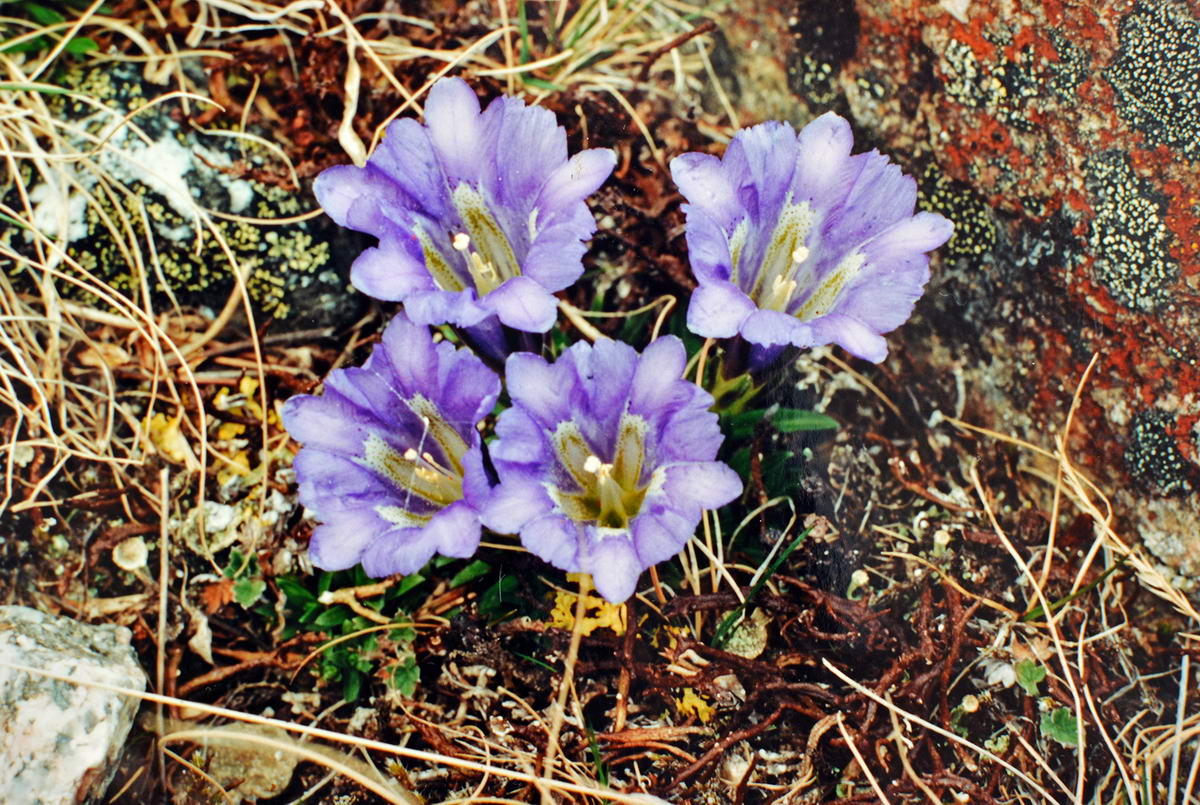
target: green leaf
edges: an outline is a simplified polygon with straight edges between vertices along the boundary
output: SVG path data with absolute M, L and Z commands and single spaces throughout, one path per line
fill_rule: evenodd
M 348 608 L 341 606 L 337 606 L 325 611 L 313 621 L 313 625 L 319 628 L 325 628 L 339 626 L 352 616 Z
M 94 40 L 88 37 L 75 37 L 68 41 L 64 48 L 65 51 L 72 54 L 82 54 L 98 50 L 99 46 Z
M 278 576 L 275 580 L 277 586 L 286 598 L 289 605 L 298 607 L 317 602 L 316 597 L 293 576 Z
M 420 679 L 420 671 L 414 656 L 410 656 L 402 663 L 397 663 L 391 667 L 390 684 L 405 697 L 411 697 L 415 691 Z
M 541 79 L 522 73 L 520 76 L 523 82 L 529 86 L 550 91 L 564 91 L 567 87 L 545 80 Z
M 766 583 L 793 552 L 804 540 L 812 529 L 809 527 L 802 532 L 778 554 L 759 579 L 751 588 L 747 594 L 743 603 L 729 613 L 719 625 L 714 635 L 712 645 L 717 648 L 722 649 L 731 637 L 734 628 L 740 620 L 747 607 Z
M 227 578 L 231 579 L 240 574 L 246 564 L 244 555 L 237 549 L 235 548 L 230 550 L 228 561 L 222 570 L 222 574 Z
M 1015 664 L 1016 680 L 1029 696 L 1035 697 L 1039 695 L 1039 685 L 1045 678 L 1047 674 L 1046 669 L 1028 659 L 1023 659 Z
M 465 584 L 488 573 L 491 569 L 491 565 L 481 560 L 475 560 L 463 568 L 453 577 L 449 583 L 450 588 L 456 588 Z
M 838 422 L 831 417 L 821 413 L 800 409 L 780 408 L 772 418 L 773 425 L 780 433 L 790 433 L 802 431 L 830 430 L 838 428 Z
M 261 597 L 267 586 L 265 580 L 258 578 L 243 578 L 236 581 L 233 586 L 233 595 L 236 602 L 244 608 L 248 608 Z
M 62 14 L 46 6 L 33 2 L 25 2 L 20 5 L 29 15 L 32 19 L 42 25 L 52 25 L 65 22 L 66 20 Z
M 38 36 L 32 39 L 1 48 L 0 52 L 7 53 L 14 53 L 37 52 L 43 50 L 49 49 L 50 43 L 46 37 Z
M 414 573 L 404 577 L 393 589 L 397 592 L 393 593 L 397 597 L 411 590 L 422 583 L 427 580 L 421 573 Z
M 498 619 L 507 612 L 512 611 L 512 606 L 515 601 L 515 593 L 518 583 L 516 576 L 510 575 L 502 575 L 497 581 L 488 587 L 479 598 L 478 605 L 479 612 L 490 620 Z M 505 602 L 506 597 L 510 603 Z
M 346 702 L 355 702 L 359 697 L 364 680 L 364 676 L 362 672 L 354 668 L 347 668 L 345 672 L 343 690 L 343 697 Z
M 727 434 L 730 439 L 743 440 L 752 437 L 757 426 L 763 419 L 766 414 L 766 409 L 750 409 L 728 417 L 727 422 Z
M 416 636 L 415 628 L 409 627 L 401 627 L 387 631 L 388 638 L 396 643 L 411 644 Z
M 1060 707 L 1053 710 L 1042 713 L 1040 723 L 1042 733 L 1048 738 L 1052 739 L 1065 746 L 1072 747 L 1077 745 L 1078 735 L 1078 720 L 1070 709 L 1065 707 Z

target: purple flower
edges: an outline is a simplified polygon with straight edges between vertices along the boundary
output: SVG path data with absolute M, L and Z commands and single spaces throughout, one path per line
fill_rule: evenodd
M 482 114 L 475 94 L 461 78 L 440 79 L 428 93 L 424 126 L 411 119 L 397 119 L 364 167 L 336 166 L 321 173 L 313 190 L 327 213 L 341 225 L 377 236 L 380 243 L 357 257 L 350 276 L 355 287 L 378 299 L 404 302 L 409 317 L 418 324 L 473 326 L 494 315 L 508 327 L 528 332 L 546 332 L 556 319 L 556 301 L 551 292 L 569 287 L 582 273 L 581 259 L 596 223 L 584 200 L 603 183 L 616 163 L 612 150 L 587 149 L 568 160 L 566 136 L 551 112 L 511 97 L 496 98 Z
M 688 309 L 688 327 L 701 336 L 723 338 L 739 334 L 749 342 L 766 347 L 789 344 L 802 348 L 835 342 L 854 355 L 879 363 L 887 356 L 884 334 L 905 323 L 929 276 L 927 252 L 943 244 L 953 233 L 950 221 L 926 211 L 913 216 L 917 184 L 878 151 L 850 155 L 853 139 L 848 122 L 828 112 L 797 133 L 789 124 L 773 121 L 738 131 L 721 160 L 699 152 L 681 155 L 671 162 L 672 175 L 686 199 L 687 237 L 691 266 L 699 282 Z
M 681 341 L 663 336 L 639 355 L 631 346 L 611 340 L 573 344 L 553 365 L 530 353 L 513 353 L 506 362 L 507 387 L 514 406 L 500 414 L 491 453 L 500 481 L 483 513 L 483 523 L 495 531 L 518 534 L 528 550 L 562 570 L 591 573 L 597 590 L 611 602 L 622 602 L 634 592 L 641 571 L 678 553 L 695 531 L 703 510 L 719 507 L 740 495 L 742 484 L 735 472 L 714 459 L 722 440 L 709 393 L 681 378 L 687 358 Z
M 479 508 L 491 490 L 483 466 L 477 423 L 492 410 L 500 390 L 499 378 L 474 355 L 447 342 L 434 344 L 427 328 L 409 322 L 400 314 L 388 325 L 379 344 L 362 367 L 336 370 L 327 377 L 323 396 L 295 396 L 286 401 L 281 417 L 290 434 L 304 445 L 294 460 L 301 502 L 320 520 L 308 547 L 313 563 L 326 570 L 346 569 L 361 561 L 366 574 L 374 577 L 416 572 L 435 552 L 459 558 L 473 554 L 480 540 Z

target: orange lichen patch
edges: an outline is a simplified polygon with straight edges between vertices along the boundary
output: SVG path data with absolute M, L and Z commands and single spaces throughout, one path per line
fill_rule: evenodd
M 1021 29 L 1014 35 L 1012 44 L 1004 50 L 1009 58 L 1015 61 L 1028 57 L 1024 52 L 1027 47 L 1038 57 L 1053 62 L 1059 62 L 1060 58 L 1057 50 L 1051 42 L 1042 36 L 1031 27 L 1026 27 Z
M 984 27 L 988 21 L 986 13 L 973 17 L 967 25 L 954 20 L 951 29 L 953 38 L 969 46 L 977 58 L 982 61 L 990 61 L 996 57 L 997 47 L 984 36 Z

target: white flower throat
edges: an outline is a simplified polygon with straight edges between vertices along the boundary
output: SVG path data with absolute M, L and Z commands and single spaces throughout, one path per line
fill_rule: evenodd
M 790 194 L 782 209 L 748 293 L 761 309 L 790 313 L 802 321 L 808 321 L 828 313 L 836 306 L 865 263 L 865 257 L 857 250 L 850 252 L 818 282 L 815 275 L 816 260 L 812 250 L 806 244 L 816 222 L 816 216 L 808 202 L 792 204 Z M 743 219 L 729 238 L 732 268 L 731 280 L 737 284 L 739 264 L 748 235 L 748 219 Z
M 419 444 L 400 452 L 375 434 L 368 435 L 364 442 L 362 457 L 355 460 L 389 481 L 397 488 L 402 505 L 377 506 L 376 511 L 387 520 L 405 527 L 416 527 L 428 521 L 430 514 L 415 510 L 427 510 L 431 507 L 441 509 L 463 498 L 463 457 L 468 449 L 467 443 L 443 417 L 433 403 L 419 394 L 405 401 L 421 421 L 424 428 Z M 444 458 L 438 459 L 426 445 L 432 448 L 435 444 Z
M 520 275 L 520 265 L 510 241 L 494 215 L 489 210 L 482 193 L 467 183 L 460 183 L 451 194 L 451 201 L 465 230 L 452 233 L 451 244 L 454 254 L 450 255 L 443 254 L 420 228 L 414 229 L 421 243 L 427 268 L 438 286 L 443 290 L 458 292 L 472 284 L 480 298 L 498 287 L 507 280 Z M 536 225 L 531 218 L 531 230 Z
M 604 528 L 625 529 L 640 511 L 647 494 L 659 479 L 656 471 L 645 485 L 640 483 L 645 461 L 645 438 L 648 426 L 641 416 L 623 414 L 620 421 L 611 462 L 606 462 L 596 455 L 574 422 L 561 422 L 552 436 L 552 443 L 561 465 L 573 483 L 574 489 L 551 485 L 549 492 L 562 511 L 571 519 Z

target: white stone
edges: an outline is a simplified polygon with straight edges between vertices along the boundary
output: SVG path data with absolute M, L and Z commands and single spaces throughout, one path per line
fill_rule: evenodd
M 129 629 L 107 625 L 89 625 L 18 606 L 0 606 L 0 769 L 0 802 L 69 805 L 99 798 L 110 781 L 140 702 L 136 698 L 16 670 L 11 665 L 40 669 L 77 679 L 144 691 L 147 680 L 131 646 Z

